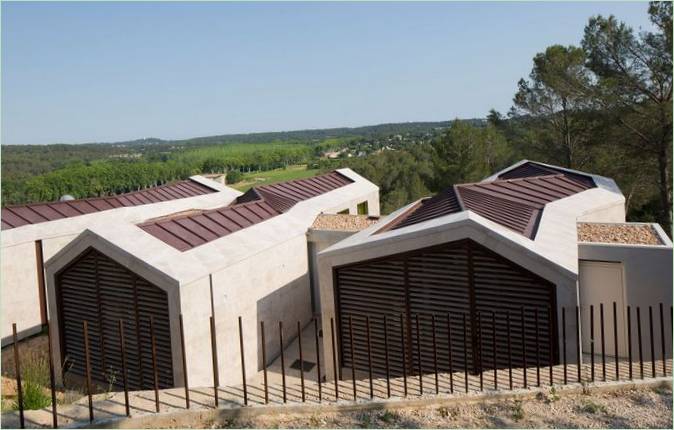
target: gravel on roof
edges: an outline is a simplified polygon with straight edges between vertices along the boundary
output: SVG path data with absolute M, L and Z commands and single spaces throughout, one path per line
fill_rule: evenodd
M 663 244 L 655 230 L 650 225 L 640 224 L 618 223 L 578 223 L 578 241 L 583 242 L 614 243 L 649 245 L 661 245 Z
M 364 215 L 334 214 L 319 214 L 310 229 L 321 230 L 354 231 L 359 231 L 364 229 L 377 222 L 380 218 Z

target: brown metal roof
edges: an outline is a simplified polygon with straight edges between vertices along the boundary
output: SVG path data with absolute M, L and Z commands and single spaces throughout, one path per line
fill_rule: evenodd
M 532 239 L 535 237 L 538 222 L 546 204 L 596 186 L 591 178 L 576 174 L 553 170 L 554 174 L 549 174 L 548 170 L 539 170 L 548 174 L 542 176 L 533 174 L 538 165 L 531 165 L 526 172 L 521 170 L 522 177 L 514 179 L 501 179 L 489 182 L 456 185 L 430 198 L 423 200 L 380 231 L 396 229 L 465 210 L 470 210 L 490 220 Z M 531 176 L 526 176 L 527 171 Z
M 180 199 L 213 193 L 217 190 L 190 179 L 118 195 L 66 201 L 10 206 L 2 208 L 1 223 L 2 231 L 30 224 L 34 224 L 108 210 L 113 208 L 134 206 Z
M 562 169 L 544 165 L 535 162 L 527 161 L 521 165 L 505 172 L 497 177 L 500 179 L 514 179 L 519 178 L 543 176 L 562 173 L 566 178 L 592 189 L 595 185 L 593 179 L 589 176 L 572 172 Z
M 183 214 L 148 221 L 139 225 L 139 227 L 166 243 L 181 251 L 185 251 L 271 218 L 287 211 L 296 203 L 322 194 L 354 182 L 338 172 L 331 172 L 320 176 L 255 187 L 239 197 L 233 205 L 197 213 Z

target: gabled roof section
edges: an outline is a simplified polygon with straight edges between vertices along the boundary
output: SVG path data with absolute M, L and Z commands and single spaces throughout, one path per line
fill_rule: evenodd
M 525 162 L 513 168 L 497 175 L 497 179 L 507 179 L 526 178 L 551 175 L 562 173 L 568 179 L 588 188 L 592 188 L 596 185 L 591 177 L 568 169 L 559 168 L 530 161 L 525 161 Z
M 10 206 L 2 208 L 1 223 L 2 231 L 30 224 L 35 224 L 108 210 L 123 207 L 137 206 L 174 200 L 208 194 L 219 191 L 192 179 L 172 183 L 114 196 L 82 199 L 59 202 L 40 203 L 23 205 Z
M 498 179 L 488 182 L 455 185 L 433 197 L 421 201 L 386 227 L 380 231 L 397 229 L 465 210 L 470 210 L 490 220 L 531 239 L 535 237 L 538 222 L 546 204 L 595 187 L 593 180 L 589 177 L 579 179 L 580 175 L 540 170 L 546 174 L 537 176 L 531 170 L 519 172 L 524 176 L 513 179 Z
M 298 202 L 312 198 L 354 182 L 338 172 L 334 171 L 323 175 L 252 188 L 247 192 L 237 198 L 236 202 L 232 205 L 210 210 L 165 217 L 148 221 L 137 225 L 145 231 L 180 251 L 186 251 L 266 220 L 288 211 Z

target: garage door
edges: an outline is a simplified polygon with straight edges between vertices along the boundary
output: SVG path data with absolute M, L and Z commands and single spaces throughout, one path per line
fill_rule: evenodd
M 354 368 L 364 371 L 368 370 L 368 356 L 366 323 L 369 318 L 373 369 L 381 375 L 385 370 L 385 342 L 389 345 L 390 367 L 393 375 L 401 374 L 404 361 L 409 375 L 415 373 L 420 365 L 423 373 L 434 371 L 433 325 L 435 328 L 435 344 L 440 372 L 449 370 L 449 344 L 451 348 L 452 367 L 456 371 L 468 370 L 474 373 L 481 368 L 508 367 L 508 331 L 510 335 L 513 366 L 544 364 L 557 361 L 557 346 L 554 285 L 472 241 L 465 240 L 336 268 L 334 273 L 341 360 L 345 367 L 351 367 L 351 331 L 353 335 Z M 496 357 L 494 361 L 494 341 L 496 345 Z M 388 323 L 384 327 L 384 315 Z
M 79 376 L 85 376 L 85 362 L 82 321 L 86 320 L 88 325 L 92 379 L 105 386 L 112 382 L 116 386 L 122 386 L 122 368 L 119 332 L 119 320 L 123 319 L 127 360 L 128 383 L 130 389 L 148 389 L 154 386 L 150 329 L 150 316 L 153 317 L 156 342 L 157 362 L 160 388 L 173 387 L 173 379 L 168 304 L 166 293 L 96 250 L 90 249 L 57 275 L 57 292 L 59 303 L 59 313 L 62 359 L 65 364 L 64 371 Z

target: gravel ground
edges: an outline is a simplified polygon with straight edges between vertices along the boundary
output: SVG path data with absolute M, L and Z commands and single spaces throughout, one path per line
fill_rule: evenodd
M 331 230 L 354 231 L 362 230 L 377 222 L 378 218 L 363 215 L 331 214 L 319 214 L 310 228 L 318 230 Z
M 658 245 L 662 244 L 652 227 L 648 225 L 622 224 L 613 224 L 578 223 L 578 240 L 582 242 L 617 243 L 635 244 Z
M 552 392 L 545 396 L 541 395 L 537 399 L 520 401 L 514 400 L 434 408 L 321 414 L 307 415 L 278 415 L 264 416 L 249 420 L 234 420 L 221 425 L 212 425 L 205 428 L 672 428 L 672 393 L 670 388 L 663 386 L 656 388 L 643 388 L 604 393 L 593 392 L 589 394 L 557 394 Z

